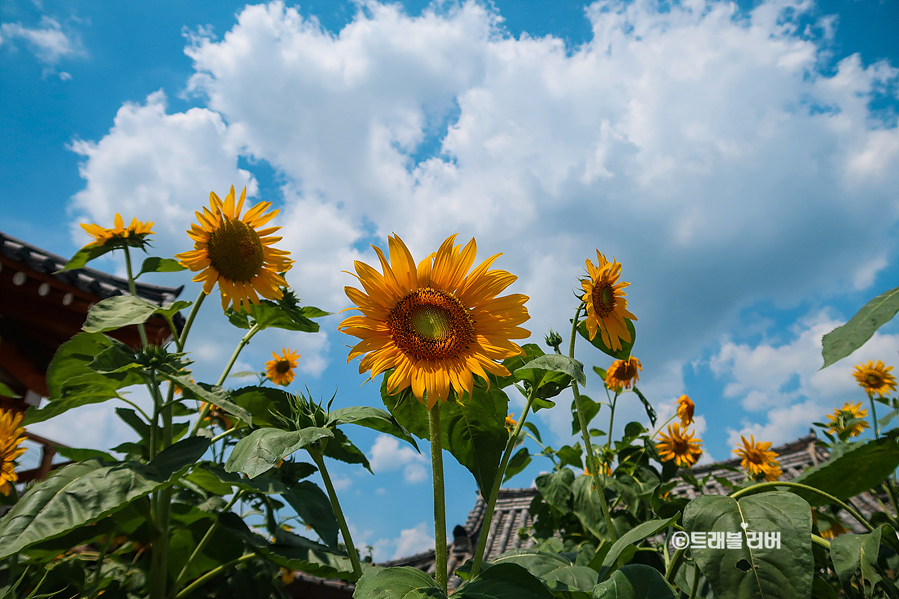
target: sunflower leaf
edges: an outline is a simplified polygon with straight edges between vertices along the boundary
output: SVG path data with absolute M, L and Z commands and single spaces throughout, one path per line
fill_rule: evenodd
M 252 415 L 246 410 L 232 401 L 230 393 L 222 388 L 202 383 L 197 383 L 192 381 L 189 374 L 177 375 L 161 370 L 157 373 L 163 378 L 182 388 L 183 397 L 187 399 L 193 398 L 216 406 L 227 411 L 249 425 L 253 425 Z
M 296 451 L 321 439 L 334 437 L 332 431 L 325 428 L 310 427 L 299 431 L 288 431 L 272 428 L 264 428 L 254 431 L 249 435 L 238 442 L 225 464 L 225 471 L 230 472 L 242 472 L 253 478 L 269 470 L 277 465 L 280 460 L 287 457 Z
M 657 416 L 655 411 L 652 405 L 646 398 L 639 390 L 635 385 L 633 388 L 634 393 L 638 396 L 642 403 L 652 426 L 654 427 L 656 422 Z
M 586 325 L 586 321 L 579 321 L 577 329 L 579 334 L 599 350 L 617 360 L 626 360 L 630 357 L 632 349 L 636 339 L 636 330 L 631 320 L 624 319 L 626 327 L 630 334 L 631 340 L 627 341 L 620 339 L 621 349 L 616 351 L 605 345 L 602 339 L 602 334 L 598 331 L 594 338 L 590 341 L 588 329 Z
M 83 330 L 90 333 L 97 333 L 115 330 L 126 326 L 144 323 L 159 307 L 141 298 L 128 295 L 119 295 L 103 299 L 90 308 Z
M 186 270 L 186 267 L 181 265 L 179 261 L 169 258 L 151 257 L 144 259 L 140 270 L 134 278 L 136 279 L 145 273 L 158 272 L 177 272 Z
M 20 397 L 6 385 L 0 381 L 0 396 L 16 398 Z
M 432 577 L 419 569 L 406 566 L 380 569 L 366 573 L 359 579 L 353 596 L 357 599 L 423 599 L 427 598 L 440 599 L 446 599 L 446 595 L 441 591 Z
M 413 436 L 404 428 L 397 421 L 392 415 L 383 410 L 366 406 L 357 406 L 334 410 L 329 413 L 328 426 L 335 426 L 343 424 L 356 424 L 379 432 L 388 434 L 411 444 L 416 450 L 420 452 Z
M 597 585 L 593 590 L 593 598 L 598 599 L 675 599 L 679 596 L 659 571 L 652 567 L 644 564 L 629 564 L 615 571 L 609 579 Z
M 102 244 L 104 245 L 88 245 L 78 250 L 64 266 L 64 267 L 54 273 L 55 274 L 69 270 L 79 269 L 84 268 L 87 263 L 107 253 L 112 251 L 117 248 L 110 245 Z
M 282 494 L 285 501 L 294 509 L 305 524 L 312 528 L 325 543 L 333 549 L 338 549 L 338 523 L 327 495 L 314 483 L 308 481 L 302 481 L 288 491 Z
M 882 294 L 869 301 L 849 322 L 824 335 L 822 342 L 822 355 L 824 362 L 822 369 L 848 356 L 867 342 L 880 327 L 891 320 L 899 311 L 899 286 Z
M 549 354 L 535 358 L 514 371 L 514 375 L 521 380 L 525 380 L 539 388 L 546 383 L 557 380 L 556 377 L 552 377 L 549 373 L 561 373 L 574 379 L 582 386 L 586 386 L 586 376 L 583 369 L 583 364 L 569 357 L 557 354 Z
M 503 481 L 506 482 L 513 477 L 522 471 L 531 463 L 532 459 L 527 448 L 523 446 L 519 451 L 514 454 L 508 462 Z

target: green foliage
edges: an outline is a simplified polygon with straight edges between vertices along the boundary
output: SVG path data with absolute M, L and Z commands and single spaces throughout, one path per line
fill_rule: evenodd
M 324 428 L 311 427 L 298 431 L 288 431 L 272 428 L 264 428 L 253 431 L 250 435 L 240 440 L 232 452 L 225 465 L 225 471 L 230 472 L 241 472 L 252 478 L 264 473 L 276 466 L 283 459 L 300 449 L 308 446 L 322 439 L 335 437 L 331 430 Z
M 740 533 L 743 529 L 741 525 L 746 522 L 748 533 L 780 533 L 780 547 L 750 549 L 745 535 L 739 549 L 691 548 L 692 555 L 702 572 L 709 580 L 717 596 L 738 599 L 755 599 L 789 597 L 810 597 L 814 569 L 810 538 L 812 522 L 810 504 L 794 494 L 782 492 L 769 492 L 737 499 L 719 496 L 701 496 L 689 503 L 684 512 L 684 527 L 687 532 L 704 532 Z
M 577 329 L 578 333 L 585 339 L 602 352 L 617 360 L 626 360 L 630 357 L 633 346 L 636 340 L 636 330 L 631 320 L 625 318 L 625 323 L 631 337 L 630 342 L 620 338 L 621 350 L 615 350 L 605 345 L 602 339 L 602 334 L 598 331 L 594 338 L 590 340 L 585 320 L 579 321 Z
M 328 497 L 317 485 L 307 480 L 299 483 L 283 494 L 284 499 L 297 513 L 306 525 L 311 527 L 326 544 L 333 549 L 338 549 L 338 524 Z
M 329 412 L 328 417 L 328 426 L 335 426 L 351 423 L 393 436 L 409 443 L 418 451 L 418 446 L 411 434 L 403 428 L 391 414 L 376 408 L 364 406 L 343 408 Z
M 276 302 L 264 299 L 258 304 L 254 304 L 249 315 L 243 305 L 238 312 L 229 307 L 226 311 L 226 315 L 231 324 L 241 329 L 250 329 L 253 323 L 261 329 L 270 328 L 278 328 L 293 331 L 312 333 L 319 332 L 319 325 L 310 319 L 326 316 L 330 314 L 318 308 L 310 306 L 304 307 L 298 305 L 298 300 L 290 290 L 282 289 L 283 297 Z
M 99 333 L 111 331 L 131 325 L 143 324 L 154 314 L 163 313 L 170 315 L 191 304 L 183 301 L 163 308 L 141 298 L 128 295 L 120 295 L 104 299 L 96 303 L 90 310 L 83 328 L 87 333 Z
M 186 271 L 186 267 L 182 266 L 179 261 L 169 258 L 149 257 L 145 258 L 139 271 L 135 278 L 136 279 L 145 273 L 172 272 Z
M 631 564 L 623 567 L 613 573 L 610 579 L 596 586 L 593 592 L 593 599 L 677 599 L 678 595 L 657 570 L 649 566 L 641 564 Z M 730 598 L 734 595 L 725 595 Z
M 822 369 L 848 356 L 865 343 L 884 324 L 890 321 L 899 311 L 899 286 L 882 294 L 869 301 L 849 322 L 824 335 L 822 342 L 822 354 L 824 361 Z

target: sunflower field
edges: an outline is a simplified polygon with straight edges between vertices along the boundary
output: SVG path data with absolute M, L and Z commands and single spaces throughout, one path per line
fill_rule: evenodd
M 691 472 L 704 452 L 693 429 L 695 403 L 684 394 L 663 423 L 638 386 L 642 365 L 634 355 L 637 319 L 628 309 L 621 264 L 598 251 L 587 260 L 564 335 L 549 330 L 544 346 L 519 341 L 529 338 L 527 295 L 503 293 L 517 277 L 493 266 L 499 255 L 478 262 L 475 240 L 463 245 L 452 235 L 417 262 L 399 236 L 389 236 L 387 251 L 374 247 L 379 264 L 354 263 L 356 285 L 344 289 L 353 307 L 338 328 L 352 341 L 347 361 L 358 360 L 360 374 L 379 381 L 383 408 L 339 406 L 279 389 L 293 382 L 299 354 L 289 347 L 273 353 L 257 384 L 231 390 L 225 384 L 243 348 L 266 327 L 313 335 L 326 311 L 301 304 L 283 277 L 295 262 L 277 244 L 276 210 L 264 201 L 244 211 L 246 190 L 237 198 L 233 186 L 223 201 L 214 192 L 187 232 L 195 248 L 171 258 L 148 256 L 135 276 L 131 251 L 148 249 L 153 223 L 116 217 L 113 228 L 82 224 L 91 239 L 65 266 L 74 270 L 109 252 L 121 253 L 132 293 L 108 298 L 92 306 L 82 330 L 57 350 L 46 375 L 51 395 L 45 407 L 16 415 L 0 410 L 0 506 L 0 597 L 117 598 L 286 597 L 284 587 L 299 573 L 351 582 L 357 599 L 459 599 L 628 599 L 899 598 L 899 552 L 896 468 L 899 464 L 896 381 L 883 361 L 858 365 L 854 375 L 869 404 L 847 402 L 818 425 L 828 459 L 788 481 L 770 442 L 749 438 L 736 448 L 741 482 L 721 478 L 730 494 L 714 494 Z M 366 427 L 417 448 L 421 439 L 430 446 L 434 496 L 435 575 L 410 567 L 383 567 L 359 556 L 328 469 L 333 460 L 367 467 L 365 455 L 351 440 L 352 425 Z M 449 456 L 470 471 L 487 506 L 480 530 L 489 531 L 501 485 L 536 460 L 546 460 L 530 510 L 534 524 L 516 532 L 534 539 L 532 546 L 486 560 L 487 532 L 477 536 L 472 559 L 449 570 L 447 551 L 443 462 Z M 120 402 L 115 412 L 134 432 L 133 440 L 114 449 L 123 459 L 104 451 L 66 448 L 69 464 L 27 487 L 17 484 L 16 461 L 22 454 L 23 427 L 98 402 Z M 197 312 L 217 286 L 224 320 L 245 332 L 216 382 L 194 381 L 189 339 Z M 825 366 L 850 354 L 894 314 L 880 297 L 824 340 Z M 137 297 L 134 280 L 145 273 L 188 271 L 204 286 L 196 299 L 159 306 Z M 578 442 L 553 449 L 528 417 L 540 410 L 568 410 Z M 619 398 L 631 394 L 644 405 L 647 423 L 627 422 L 620 439 L 612 435 Z M 584 395 L 585 365 L 574 358 L 578 340 L 599 365 L 591 366 L 604 382 L 599 399 Z M 154 314 L 164 317 L 176 336 L 165 346 L 150 345 L 143 324 Z M 147 387 L 153 410 L 145 411 L 118 392 L 134 384 Z M 140 330 L 142 345 L 135 349 L 105 334 L 135 324 Z M 864 514 L 852 500 L 865 493 L 881 506 Z M 526 398 L 522 414 L 509 414 L 509 393 Z M 686 480 L 694 499 L 673 492 Z M 542 449 L 537 455 L 521 445 L 528 438 Z M 298 519 L 305 525 L 305 537 L 287 523 Z M 184 326 L 175 327 L 175 314 L 185 311 Z M 454 575 L 464 582 L 453 590 L 447 582 Z M 318 471 L 324 488 L 307 479 Z

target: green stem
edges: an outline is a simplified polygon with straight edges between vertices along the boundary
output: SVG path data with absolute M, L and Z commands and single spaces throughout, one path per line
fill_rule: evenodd
M 698 567 L 694 563 L 693 570 L 693 580 L 692 587 L 689 599 L 695 599 L 698 590 L 699 584 L 700 572 Z
M 615 396 L 610 405 L 610 412 L 609 431 L 608 431 L 606 448 L 607 452 L 611 447 L 612 439 L 612 431 L 614 422 L 615 410 L 617 404 L 617 400 L 620 394 L 616 392 Z
M 595 462 L 595 457 L 585 417 L 577 381 L 572 380 L 571 387 L 573 393 L 586 454 L 587 463 L 596 488 L 603 516 L 610 538 L 613 543 L 618 539 L 611 517 L 608 505 L 605 496 L 603 482 Z M 571 335 L 569 345 L 569 358 L 574 359 L 575 345 L 579 315 L 585 305 L 583 301 L 578 307 L 572 322 Z M 611 429 L 608 434 L 611 439 Z
M 873 394 L 869 394 L 869 399 L 871 406 L 873 425 L 873 430 L 875 437 L 875 439 L 879 439 L 879 428 L 876 413 L 875 403 L 873 398 Z
M 899 503 L 897 500 L 895 489 L 889 476 L 883 483 L 891 502 L 894 512 L 893 516 L 889 514 L 888 510 L 884 510 L 891 519 L 895 522 L 897 517 L 899 517 Z
M 218 441 L 237 430 L 238 426 L 235 426 L 227 430 L 212 438 L 209 444 L 213 444 Z
M 188 586 L 175 596 L 175 599 L 182 599 L 190 595 L 190 593 L 209 580 L 217 576 L 228 569 L 255 557 L 255 553 L 250 553 L 242 556 L 236 559 L 221 565 L 206 573 Z
M 261 327 L 255 322 L 238 344 L 215 386 L 221 387 L 224 383 L 233 366 L 242 350 L 250 341 L 255 334 L 261 330 Z M 198 418 L 193 427 L 189 436 L 195 436 L 205 418 L 212 407 L 212 405 L 208 403 L 201 408 Z
M 243 491 L 237 491 L 232 498 L 213 522 L 184 565 L 174 583 L 169 598 L 174 597 L 178 589 L 187 575 L 189 569 L 200 555 L 205 547 L 211 539 L 213 535 L 220 525 L 220 515 L 229 511 L 230 509 L 242 495 Z
M 829 551 L 831 547 L 831 543 L 819 536 L 812 534 L 811 537 L 812 544 L 816 544 Z
M 97 565 L 95 570 L 93 573 L 92 581 L 90 585 L 92 589 L 89 597 L 92 599 L 97 596 L 99 589 L 98 587 L 100 580 L 101 571 L 104 559 L 113 540 L 114 532 L 115 532 L 113 528 L 108 534 L 97 560 Z
M 201 290 L 196 300 L 193 304 L 183 329 L 180 335 L 175 337 L 176 344 L 179 351 L 183 351 L 187 337 L 197 314 L 207 295 L 201 288 Z M 174 336 L 175 334 L 174 328 L 172 332 Z
M 137 298 L 136 286 L 134 280 L 130 255 L 129 247 L 125 244 L 123 247 L 125 255 L 125 262 L 127 274 L 127 278 L 130 292 L 133 298 Z M 138 329 L 141 340 L 142 346 L 145 349 L 148 345 L 148 340 L 145 327 L 143 323 L 138 323 Z
M 472 579 L 479 574 L 484 555 L 487 541 L 498 495 L 511 454 L 534 401 L 536 397 L 536 387 L 531 387 L 524 410 L 509 438 L 500 466 L 493 483 L 484 514 L 484 518 L 481 525 L 474 559 L 471 572 Z
M 729 496 L 735 499 L 746 495 L 753 494 L 761 490 L 782 486 L 796 488 L 811 492 L 825 498 L 832 503 L 838 505 L 850 514 L 866 528 L 872 533 L 875 529 L 860 513 L 850 506 L 837 498 L 825 492 L 813 487 L 799 483 L 775 481 L 760 483 L 734 492 Z
M 308 449 L 309 453 L 318 468 L 323 480 L 336 518 L 352 565 L 356 580 L 362 576 L 361 564 L 344 515 L 339 502 L 338 498 L 327 469 L 321 450 L 315 449 Z
M 670 563 L 667 571 L 665 575 L 665 580 L 670 583 L 673 582 L 676 575 L 685 556 L 686 550 L 686 546 L 676 551 Z
M 440 420 L 439 416 L 440 402 L 437 402 L 429 411 L 429 437 L 431 452 L 433 486 L 434 498 L 435 562 L 435 576 L 438 586 L 444 593 L 448 592 L 448 581 L 445 504 L 444 479 Z

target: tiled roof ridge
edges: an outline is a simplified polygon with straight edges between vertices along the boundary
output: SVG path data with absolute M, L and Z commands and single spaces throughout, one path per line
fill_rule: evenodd
M 33 270 L 50 275 L 62 282 L 78 288 L 85 292 L 105 298 L 128 293 L 128 284 L 127 280 L 90 268 L 76 269 L 57 273 L 69 260 L 11 236 L 0 231 L 0 252 L 10 259 L 24 264 Z M 135 281 L 138 296 L 160 305 L 173 301 L 182 292 L 183 286 L 175 287 L 159 286 Z

